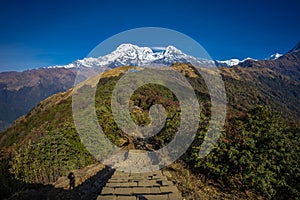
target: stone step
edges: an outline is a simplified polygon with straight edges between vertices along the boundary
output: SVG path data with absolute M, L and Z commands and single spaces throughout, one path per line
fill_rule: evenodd
M 143 173 L 127 173 L 123 172 L 115 171 L 111 178 L 107 181 L 106 185 L 103 187 L 101 192 L 97 199 L 98 200 L 104 200 L 108 199 L 117 200 L 165 200 L 177 200 L 182 199 L 181 195 L 176 186 L 164 176 L 160 170 L 156 170 L 158 171 Z
M 158 187 L 118 187 L 114 188 L 110 187 L 104 187 L 102 190 L 101 195 L 121 195 L 123 194 L 128 195 L 135 194 L 133 195 L 142 194 L 164 194 L 177 193 L 178 191 L 176 187 L 174 186 L 166 186 L 160 187 L 156 186 Z
M 99 196 L 98 195 L 97 200 L 182 200 L 182 197 L 179 195 L 174 194 L 164 195 L 155 195 L 147 194 L 147 195 L 129 196 L 119 196 L 115 195 Z

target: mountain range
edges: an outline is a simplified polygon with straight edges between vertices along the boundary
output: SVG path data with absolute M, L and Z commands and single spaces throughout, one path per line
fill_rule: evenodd
M 62 68 L 50 69 L 44 68 L 42 69 L 38 69 L 30 70 L 22 72 L 4 72 L 0 73 L 0 130 L 7 128 L 11 123 L 19 117 L 25 114 L 29 111 L 42 100 L 52 95 L 60 92 L 65 91 L 73 86 L 76 75 L 76 70 Z
M 73 86 L 76 75 L 78 69 L 83 68 L 91 70 L 98 69 L 95 71 L 108 70 L 121 66 L 165 67 L 167 67 L 175 63 L 188 63 L 192 60 L 199 60 L 203 63 L 212 64 L 221 68 L 225 67 L 235 69 L 237 65 L 246 68 L 254 67 L 261 68 L 266 68 L 278 72 L 282 75 L 287 75 L 286 79 L 289 80 L 299 81 L 300 75 L 299 43 L 287 53 L 283 55 L 279 54 L 273 54 L 270 58 L 263 60 L 257 60 L 249 58 L 243 60 L 233 59 L 225 61 L 209 60 L 199 59 L 184 53 L 173 46 L 158 49 L 147 47 L 141 47 L 131 44 L 123 44 L 110 54 L 97 58 L 90 57 L 75 61 L 67 65 L 57 66 L 53 66 L 21 72 L 4 72 L 0 73 L 0 130 L 7 128 L 12 122 L 29 111 L 42 100 L 56 93 L 65 91 Z M 86 79 L 83 76 L 82 80 Z
M 157 48 L 144 47 L 140 47 L 136 45 L 130 44 L 122 44 L 117 47 L 114 51 L 107 55 L 96 58 L 92 57 L 85 58 L 81 60 L 74 61 L 73 63 L 67 65 L 57 66 L 50 66 L 50 68 L 72 68 L 89 67 L 94 68 L 103 67 L 111 69 L 121 66 L 127 66 L 160 67 L 166 67 L 176 62 L 185 63 L 189 62 L 190 60 L 197 59 L 192 56 L 188 55 L 184 53 L 180 50 L 173 46 L 168 46 L 164 48 L 157 49 Z
M 212 60 L 197 58 L 190 55 L 185 54 L 180 50 L 173 46 L 162 47 L 158 48 L 154 47 L 140 47 L 136 45 L 130 44 L 122 44 L 109 54 L 97 58 L 91 57 L 83 58 L 85 59 L 75 61 L 67 65 L 61 65 L 51 66 L 47 68 L 71 68 L 90 67 L 94 68 L 105 67 L 110 69 L 115 68 L 121 66 L 136 66 L 159 67 L 167 67 L 176 62 L 183 63 L 187 63 L 193 60 L 198 60 L 204 63 L 209 63 L 214 64 L 217 66 L 226 67 L 230 67 L 238 64 L 248 60 L 255 60 L 257 59 L 247 58 L 242 60 L 236 59 L 231 59 L 222 61 L 216 60 Z M 274 60 L 278 59 L 282 55 L 277 52 L 264 60 Z
M 182 174 L 182 170 L 187 168 L 196 169 L 189 173 L 215 180 L 213 184 L 221 184 L 222 191 L 226 193 L 227 199 L 241 199 L 250 198 L 249 191 L 254 193 L 251 199 L 261 199 L 260 194 L 267 199 L 295 199 L 300 196 L 298 165 L 300 156 L 299 141 L 300 107 L 300 53 L 298 45 L 287 53 L 273 60 L 258 60 L 248 59 L 234 66 L 218 67 L 225 84 L 227 100 L 227 116 L 224 130 L 216 148 L 203 160 L 197 158 L 199 145 L 203 139 L 210 110 L 210 95 L 203 79 L 192 64 L 186 62 L 182 63 L 184 59 L 196 59 L 187 55 L 171 46 L 168 50 L 154 51 L 148 48 L 135 47 L 134 51 L 125 44 L 114 52 L 114 60 L 109 55 L 105 58 L 88 58 L 73 63 L 67 67 L 53 67 L 22 72 L 8 72 L 1 74 L 1 97 L 5 100 L 1 108 L 5 112 L 2 119 L 6 119 L 8 112 L 14 113 L 13 108 L 24 109 L 24 102 L 47 98 L 38 103 L 31 103 L 32 108 L 21 117 L 14 121 L 12 125 L 0 134 L 0 193 L 7 197 L 16 193 L 15 199 L 22 199 L 32 192 L 33 184 L 38 184 L 37 188 L 50 187 L 45 185 L 55 182 L 59 177 L 67 175 L 71 171 L 93 164 L 95 160 L 82 144 L 75 127 L 72 112 L 72 95 L 79 90 L 86 91 L 90 88 L 93 78 L 85 80 L 75 88 L 72 88 L 78 67 L 93 70 L 98 67 L 107 67 L 111 69 L 98 74 L 101 78 L 97 86 L 95 98 L 95 111 L 100 125 L 109 138 L 118 146 L 129 150 L 136 147 L 145 150 L 160 148 L 171 141 L 180 121 L 180 105 L 174 94 L 166 88 L 148 84 L 137 89 L 131 97 L 129 108 L 134 121 L 142 125 L 149 123 L 149 107 L 158 103 L 164 105 L 168 114 L 165 127 L 145 144 L 140 140 L 123 133 L 115 123 L 111 110 L 111 95 L 115 85 L 124 74 L 146 70 L 150 63 L 155 63 L 156 70 L 170 71 L 175 70 L 185 76 L 192 86 L 203 109 L 200 116 L 204 119 L 201 123 L 195 140 L 191 147 L 177 164 L 180 170 L 177 174 Z M 180 180 L 188 180 L 188 184 L 195 189 L 183 188 L 183 192 L 197 193 L 200 187 L 184 175 Z M 232 188 L 242 191 L 247 191 L 245 196 L 238 198 L 232 194 Z M 81 109 L 89 108 L 88 104 L 83 98 Z M 177 175 L 171 178 L 181 186 L 184 181 L 177 181 Z M 210 68 L 202 68 L 198 69 L 204 72 L 210 72 Z M 89 120 L 90 116 L 84 115 L 84 120 Z M 173 63 L 167 66 L 171 59 L 175 59 Z M 22 194 L 24 188 L 31 189 Z M 124 66 L 137 64 L 144 66 Z M 268 107 L 272 111 L 267 111 L 264 107 Z M 224 198 L 223 193 L 217 198 Z M 106 149 L 105 145 L 100 148 Z M 230 191 L 230 195 L 225 191 Z M 211 63 L 215 61 L 206 61 Z

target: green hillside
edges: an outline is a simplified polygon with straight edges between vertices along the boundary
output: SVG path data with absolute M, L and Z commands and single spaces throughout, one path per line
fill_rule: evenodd
M 206 85 L 193 66 L 176 63 L 167 70 L 175 69 L 184 75 L 193 87 L 202 109 L 198 132 L 195 140 L 186 153 L 181 157 L 181 161 L 187 165 L 195 175 L 203 177 L 203 182 L 211 181 L 218 183 L 219 187 L 253 193 L 268 199 L 274 198 L 291 199 L 300 198 L 300 166 L 300 146 L 299 126 L 300 119 L 298 101 L 300 94 L 299 83 L 286 76 L 266 68 L 243 68 L 239 67 L 220 69 L 226 86 L 228 104 L 227 121 L 217 146 L 205 159 L 200 159 L 198 155 L 199 147 L 202 142 L 207 129 L 210 112 L 210 99 Z M 38 183 L 47 184 L 75 169 L 79 169 L 96 162 L 82 144 L 75 128 L 72 116 L 72 99 L 73 90 L 53 95 L 40 103 L 26 115 L 20 118 L 8 129 L 0 137 L 1 153 L 0 193 L 5 197 L 24 189 L 29 184 L 34 184 Z M 136 67 L 121 67 L 105 73 L 99 81 L 95 100 L 96 104 L 96 113 L 99 123 L 110 140 L 115 144 L 125 149 L 144 148 L 149 150 L 161 148 L 171 141 L 180 123 L 180 106 L 177 98 L 168 88 L 153 84 L 148 84 L 141 87 L 131 96 L 130 109 L 132 119 L 139 125 L 146 125 L 150 123 L 148 112 L 152 104 L 162 104 L 167 112 L 166 126 L 157 135 L 150 138 L 146 145 L 142 145 L 141 141 L 125 134 L 119 129 L 113 118 L 110 105 L 112 93 L 115 85 L 125 72 L 131 69 L 141 69 Z M 93 86 L 88 79 L 75 89 L 84 90 Z

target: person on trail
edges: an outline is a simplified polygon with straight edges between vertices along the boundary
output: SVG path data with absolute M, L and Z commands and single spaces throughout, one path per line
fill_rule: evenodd
M 70 181 L 69 189 L 72 190 L 75 188 L 75 176 L 73 172 L 70 172 L 68 176 L 68 178 Z
M 124 156 L 124 161 L 127 160 L 127 159 L 129 155 L 129 151 L 125 151 Z

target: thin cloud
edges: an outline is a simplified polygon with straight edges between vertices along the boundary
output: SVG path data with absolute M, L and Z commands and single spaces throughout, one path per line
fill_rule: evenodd
M 160 51 L 166 50 L 166 47 L 151 47 L 151 49 L 156 50 L 162 50 Z

